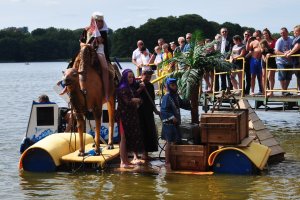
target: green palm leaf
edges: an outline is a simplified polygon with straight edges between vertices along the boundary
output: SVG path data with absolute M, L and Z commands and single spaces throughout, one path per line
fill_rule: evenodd
M 221 71 L 229 72 L 232 68 L 233 64 L 226 61 L 225 59 L 229 54 L 222 54 L 218 51 L 212 51 L 213 47 L 219 41 L 214 41 L 208 44 L 204 45 L 198 45 L 203 39 L 201 31 L 196 31 L 198 32 L 193 33 L 193 39 L 191 43 L 191 48 L 189 52 L 180 53 L 176 53 L 174 57 L 168 60 L 161 63 L 160 68 L 163 63 L 168 63 L 175 62 L 186 65 L 188 69 L 175 72 L 169 75 L 178 79 L 178 84 L 179 90 L 181 94 L 184 98 L 190 98 L 194 88 L 202 81 L 203 76 L 205 72 L 209 72 L 214 70 Z

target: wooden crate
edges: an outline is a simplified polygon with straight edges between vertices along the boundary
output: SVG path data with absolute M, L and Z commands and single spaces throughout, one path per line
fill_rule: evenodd
M 183 170 L 202 171 L 206 171 L 207 165 L 207 158 L 208 160 L 207 151 L 207 147 L 203 145 L 171 145 L 170 150 L 170 155 L 171 169 L 174 170 Z
M 236 109 L 234 112 L 230 109 L 220 109 L 215 113 L 223 113 L 227 115 L 238 116 L 240 121 L 240 127 L 239 125 L 240 131 L 240 140 L 241 142 L 244 138 L 249 137 L 249 110 L 247 109 Z
M 240 144 L 243 139 L 249 136 L 248 114 L 248 110 L 240 110 L 235 112 L 219 111 L 218 113 L 202 114 L 201 117 L 201 142 L 204 143 L 227 145 L 227 144 L 234 145 Z

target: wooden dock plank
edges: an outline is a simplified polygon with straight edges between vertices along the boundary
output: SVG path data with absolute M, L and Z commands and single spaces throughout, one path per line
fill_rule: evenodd
M 250 114 L 249 115 L 249 120 L 251 120 L 253 122 L 260 120 L 260 119 L 256 113 L 254 112 Z
M 271 138 L 269 138 L 265 140 L 260 141 L 261 144 L 269 147 L 279 145 L 278 141 L 273 137 Z
M 285 152 L 282 147 L 278 144 L 278 145 L 273 146 L 269 147 L 271 149 L 271 153 L 270 156 L 273 156 L 279 154 L 285 153 Z
M 249 130 L 249 136 L 256 137 L 257 137 L 256 132 L 253 128 L 252 130 Z
M 255 131 L 255 133 L 256 135 L 260 141 L 265 140 L 269 138 L 273 138 L 274 137 L 270 132 L 268 129 L 261 129 L 263 130 Z
M 249 145 L 256 137 L 250 136 L 248 137 L 246 137 L 246 138 L 242 140 L 241 144 L 237 145 L 237 147 L 248 147 Z
M 266 129 L 266 127 L 261 120 L 259 120 L 251 123 L 253 123 L 253 129 L 257 131 L 259 130 Z

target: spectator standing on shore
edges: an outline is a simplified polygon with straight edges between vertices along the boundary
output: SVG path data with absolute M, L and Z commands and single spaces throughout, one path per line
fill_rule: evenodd
M 170 41 L 170 47 L 172 51 L 172 56 L 174 57 L 176 53 L 180 52 L 180 51 L 179 47 L 178 49 L 176 44 L 173 40 L 171 43 Z
M 232 39 L 228 37 L 228 32 L 227 28 L 223 27 L 220 31 L 221 36 L 220 49 L 216 49 L 219 51 L 223 54 L 224 54 L 225 58 L 225 59 L 229 59 L 229 55 L 226 54 L 231 51 L 233 44 L 233 43 Z M 221 90 L 226 90 L 228 85 L 229 88 L 232 89 L 232 85 L 230 79 L 230 75 L 222 74 L 221 76 L 220 74 L 221 80 Z M 218 75 L 214 77 L 216 78 L 215 82 L 215 91 L 219 91 L 219 77 Z M 227 77 L 228 84 L 226 83 L 226 79 Z
M 249 95 L 250 94 L 251 82 L 251 77 L 250 66 L 251 52 L 250 52 L 246 50 L 245 57 L 245 64 L 244 68 L 245 78 L 245 82 L 244 87 L 245 85 L 244 93 L 245 95 Z M 244 44 L 246 47 L 247 42 L 250 38 L 251 37 L 251 33 L 250 30 L 246 30 L 243 35 L 244 35 L 243 45 Z
M 206 85 L 205 89 L 207 93 L 211 93 L 212 92 L 212 88 L 214 77 L 214 72 L 212 71 L 207 71 L 206 73 L 205 71 L 203 78 L 205 81 Z M 204 40 L 204 45 L 209 45 L 212 41 L 208 38 Z M 215 51 L 214 46 L 212 46 L 206 50 L 209 53 L 211 53 Z
M 262 55 L 261 50 L 259 43 L 261 39 L 261 32 L 260 30 L 256 30 L 253 34 L 253 37 L 252 37 L 247 41 L 246 48 L 247 51 L 251 52 L 250 66 L 251 78 L 251 95 L 255 95 L 254 91 L 255 89 L 255 83 L 256 77 L 257 77 L 259 88 L 259 92 L 256 94 L 261 95 L 262 95 L 264 90 L 263 91 L 262 78 L 262 72 L 261 59 Z
M 142 71 L 150 70 L 151 69 L 150 64 L 150 55 L 146 48 L 146 47 L 143 46 L 141 49 L 141 54 L 142 64 L 141 69 L 142 67 Z
M 266 27 L 263 31 L 263 39 L 267 40 L 268 44 L 269 47 L 273 49 L 275 48 L 276 40 L 277 39 L 273 38 L 271 33 Z M 265 85 L 265 82 L 267 78 L 266 68 L 266 64 L 263 58 L 262 61 L 262 80 L 264 87 L 264 88 L 268 88 L 269 86 L 267 81 L 267 85 Z
M 154 62 L 154 63 L 156 66 L 160 64 L 161 63 L 163 59 L 163 55 L 162 50 L 160 46 L 156 46 L 154 49 L 156 56 Z
M 266 39 L 268 43 L 269 47 L 274 49 L 275 47 L 276 41 L 278 41 L 274 38 L 273 38 L 271 33 L 266 27 L 263 31 L 263 39 Z
M 292 43 L 292 49 L 285 54 L 287 58 L 294 54 L 300 54 L 300 25 L 298 25 L 294 27 L 294 37 L 295 37 Z M 300 68 L 300 57 L 298 56 L 299 57 L 294 57 L 292 58 L 294 62 L 293 61 L 294 67 L 295 68 Z M 300 95 L 300 71 L 295 71 L 295 74 L 297 78 L 298 90 L 298 95 Z
M 276 69 L 277 68 L 275 58 L 269 56 L 274 55 L 274 48 L 271 48 L 269 45 L 268 41 L 265 39 L 264 39 L 260 41 L 260 45 L 262 53 L 262 63 L 265 63 L 265 65 L 268 61 L 268 68 Z M 268 75 L 269 86 L 270 90 L 273 90 L 275 83 L 275 71 L 271 70 L 268 74 L 267 77 Z M 273 96 L 273 91 L 267 93 L 268 98 L 269 97 Z
M 184 47 L 183 52 L 187 52 L 190 51 L 191 46 L 190 45 L 192 44 L 190 44 L 192 36 L 192 34 L 191 33 L 187 33 L 186 36 L 185 40 L 186 38 L 186 43 Z
M 282 29 L 281 27 L 280 33 L 281 37 L 276 41 L 275 48 L 275 54 L 278 55 L 284 55 L 289 53 L 287 52 L 290 52 L 292 45 L 293 40 L 289 37 L 287 28 L 283 27 Z M 282 90 L 287 90 L 293 73 L 292 71 L 279 71 L 278 74 L 278 79 L 280 82 Z M 279 69 L 288 69 L 293 67 L 292 59 L 291 58 L 283 57 L 276 57 L 276 62 L 278 70 Z M 291 95 L 291 93 L 283 91 L 282 94 L 283 96 Z
M 184 48 L 186 43 L 185 42 L 185 38 L 181 36 L 182 37 L 178 37 L 178 42 L 179 46 L 178 46 L 180 50 L 180 52 L 184 52 Z
M 165 40 L 163 38 L 159 38 L 157 42 L 158 46 L 162 49 L 163 54 L 164 53 L 163 48 L 164 43 L 165 45 Z
M 233 41 L 235 45 L 233 46 L 232 51 L 230 57 L 230 62 L 234 64 L 235 64 L 236 67 L 232 70 L 239 70 L 243 69 L 243 60 L 238 60 L 238 58 L 240 58 L 244 57 L 245 53 L 246 53 L 245 46 L 242 42 L 242 38 L 238 35 L 236 35 L 233 37 Z M 242 72 L 232 72 L 231 75 L 231 82 L 233 86 L 234 92 L 236 94 L 240 94 L 239 88 L 240 89 L 242 89 Z M 235 78 L 236 75 L 238 75 L 238 83 L 237 80 Z
M 171 52 L 169 52 L 169 46 L 166 42 L 163 46 L 163 52 L 164 50 L 163 57 L 163 61 L 165 61 L 172 58 L 173 57 Z M 162 67 L 162 75 L 169 73 L 175 70 L 173 68 L 173 63 L 164 63 Z
M 136 67 L 138 75 L 137 73 L 138 77 L 141 73 L 142 71 L 142 54 L 141 50 L 143 46 L 144 48 L 144 42 L 141 40 L 140 39 L 137 43 L 137 49 L 134 50 L 132 56 L 132 62 Z M 147 49 L 146 50 L 149 54 L 149 50 Z
M 184 48 L 186 43 L 185 42 L 185 38 L 183 36 L 179 36 L 181 37 L 178 37 L 177 42 L 178 40 L 179 47 L 178 45 L 175 51 L 176 51 L 175 55 L 177 52 L 184 52 Z M 183 63 L 179 63 L 181 62 L 177 63 L 177 66 L 179 70 L 184 70 L 185 68 L 185 64 Z

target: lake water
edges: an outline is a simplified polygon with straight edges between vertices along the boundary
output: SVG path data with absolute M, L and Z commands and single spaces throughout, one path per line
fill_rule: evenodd
M 31 173 L 18 170 L 19 147 L 27 126 L 32 100 L 36 100 L 39 95 L 44 93 L 48 95 L 51 101 L 57 102 L 61 106 L 66 106 L 63 100 L 53 91 L 52 87 L 62 76 L 61 71 L 66 68 L 67 63 L 61 62 L 31 63 L 27 65 L 20 63 L 0 63 L 0 123 L 0 151 L 2 155 L 0 159 L 0 199 L 300 199 L 300 116 L 298 112 L 269 112 L 258 111 L 257 113 L 279 141 L 286 153 L 286 160 L 278 164 L 269 166 L 267 171 L 260 175 L 248 176 L 219 175 L 199 176 L 166 174 L 163 168 L 158 173 L 100 172 L 81 172 Z M 129 63 L 122 63 L 124 68 L 133 66 Z

